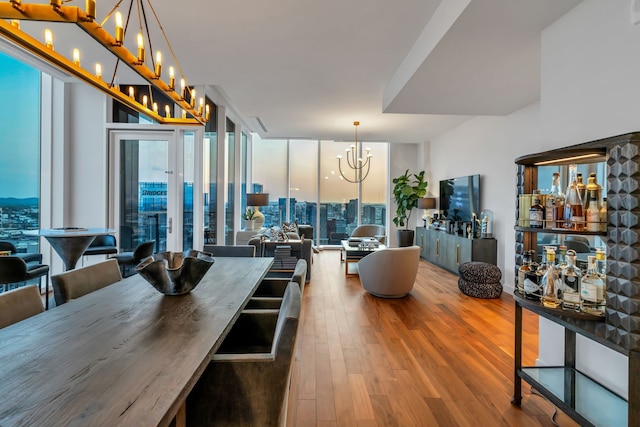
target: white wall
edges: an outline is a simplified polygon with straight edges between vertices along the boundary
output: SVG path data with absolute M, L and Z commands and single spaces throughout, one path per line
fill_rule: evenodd
M 494 229 L 498 244 L 498 263 L 505 276 L 504 285 L 512 290 L 514 273 L 515 175 L 514 159 L 521 155 L 571 145 L 640 129 L 640 27 L 630 24 L 630 9 L 628 1 L 585 0 L 542 33 L 541 101 L 506 117 L 477 117 L 432 141 L 429 152 L 432 181 L 479 172 L 482 176 L 481 207 L 493 210 L 495 217 Z M 626 357 L 580 337 L 578 343 L 577 366 L 603 382 L 609 387 L 624 396 L 628 395 Z M 540 320 L 539 363 L 545 365 L 561 364 L 563 360 L 563 329 L 550 322 Z

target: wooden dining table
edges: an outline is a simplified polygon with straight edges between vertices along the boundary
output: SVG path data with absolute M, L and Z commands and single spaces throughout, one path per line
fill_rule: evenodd
M 167 426 L 176 418 L 177 425 L 183 424 L 186 398 L 253 293 L 271 266 L 273 258 L 218 258 L 198 286 L 191 293 L 180 296 L 164 296 L 137 274 L 92 293 L 0 330 L 0 426 Z

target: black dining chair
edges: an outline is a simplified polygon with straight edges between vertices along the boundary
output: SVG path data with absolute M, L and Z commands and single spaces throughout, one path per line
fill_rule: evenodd
M 130 273 L 131 267 L 134 266 L 134 267 L 147 257 L 152 255 L 154 250 L 155 240 L 142 242 L 131 252 L 121 252 L 114 257 L 118 262 L 123 277 L 127 277 L 132 275 L 135 273 Z
M 18 252 L 17 248 L 11 241 L 0 241 L 0 251 L 10 251 L 11 255 L 20 257 L 28 263 L 34 262 L 39 264 L 42 263 L 42 254 L 38 253 L 34 253 Z
M 41 279 L 44 275 L 46 279 L 46 287 L 45 306 L 47 310 L 49 306 L 49 265 L 29 263 L 28 265 L 22 258 L 15 256 L 2 256 L 0 259 L 0 283 L 7 291 L 10 284 L 17 284 L 38 278 L 39 280 L 38 288 L 42 291 L 41 286 Z

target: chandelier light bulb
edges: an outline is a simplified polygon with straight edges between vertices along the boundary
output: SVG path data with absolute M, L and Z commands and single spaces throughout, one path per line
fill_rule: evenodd
M 138 49 L 137 50 L 137 55 L 138 63 L 140 64 L 144 63 L 145 58 L 145 54 L 144 41 L 142 33 L 138 33 L 137 38 L 137 45 Z
M 206 104 L 205 107 L 205 120 L 208 121 L 209 121 L 210 117 L 210 108 L 209 104 Z
M 73 54 L 73 62 L 76 66 L 80 66 L 80 52 L 78 48 L 74 48 L 73 51 L 72 56 Z
M 183 99 L 186 99 L 186 83 L 184 78 L 182 78 L 180 82 L 181 90 L 181 95 Z
M 52 32 L 50 29 L 46 29 L 44 30 L 45 42 L 45 46 L 50 49 L 53 49 L 53 37 Z
M 162 64 L 161 66 L 162 60 L 162 55 L 160 51 L 158 51 L 157 50 L 156 55 L 155 74 L 157 78 L 160 78 L 161 74 Z
M 169 86 L 171 90 L 175 90 L 175 79 L 174 68 L 175 67 L 171 66 L 169 68 Z
M 101 79 L 102 77 L 102 68 L 100 63 L 96 63 L 95 68 L 95 74 L 98 79 Z
M 204 106 L 204 100 L 201 96 L 199 99 L 198 114 L 201 115 L 202 115 Z
M 191 107 L 194 107 L 195 105 L 196 94 L 196 90 L 194 89 L 192 89 L 191 92 L 191 97 L 190 101 Z
M 96 11 L 96 1 L 94 0 L 86 0 L 86 14 L 88 19 L 93 20 L 95 19 Z
M 158 106 L 157 102 L 154 102 L 153 105 L 153 110 L 157 115 L 158 111 Z
M 124 33 L 123 20 L 121 12 L 119 12 L 119 11 L 115 13 L 115 33 L 116 45 L 121 46 L 123 43 L 124 37 Z
M 135 94 L 135 92 L 134 87 L 130 86 L 129 89 L 128 93 L 130 98 L 134 98 Z
M 147 95 L 143 95 L 143 99 L 142 103 L 145 108 L 146 108 L 148 103 L 148 99 Z
M 165 107 L 165 114 L 166 118 L 170 118 L 171 116 L 170 111 L 170 107 L 171 106 L 167 105 Z

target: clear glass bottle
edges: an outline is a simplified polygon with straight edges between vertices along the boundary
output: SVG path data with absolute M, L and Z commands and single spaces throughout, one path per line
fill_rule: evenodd
M 532 205 L 529 210 L 529 226 L 532 228 L 543 228 L 545 213 L 544 207 L 541 205 L 540 200 L 539 194 L 534 194 L 534 201 Z
M 600 231 L 600 210 L 598 206 L 598 202 L 596 198 L 596 192 L 591 190 L 590 195 L 590 199 L 588 207 L 586 211 L 586 227 L 587 231 L 591 231 L 596 232 Z
M 543 275 L 541 284 L 542 288 L 542 294 L 541 301 L 544 306 L 550 308 L 557 308 L 561 302 L 558 298 L 558 281 L 557 283 L 558 276 L 556 268 L 555 255 L 555 251 L 553 247 L 548 247 L 546 250 L 546 269 Z
M 588 267 L 587 272 L 582 279 L 580 285 L 581 311 L 598 316 L 604 316 L 606 306 L 604 281 L 596 271 L 596 256 L 588 256 Z
M 562 287 L 562 309 L 569 310 L 580 311 L 580 288 L 581 272 L 579 268 L 575 266 L 576 252 L 573 250 L 568 250 L 566 258 L 567 260 L 567 265 L 562 271 L 561 275 Z
M 599 274 L 602 279 L 606 281 L 606 252 L 604 248 L 597 248 L 596 251 L 596 264 L 595 268 L 597 273 Z
M 582 231 L 584 227 L 584 219 L 583 203 L 577 187 L 577 179 L 574 174 L 574 179 L 571 179 L 566 194 L 564 209 L 564 226 L 565 228 L 577 231 Z M 575 173 L 575 165 L 570 165 L 570 174 Z
M 518 275 L 517 290 L 523 294 L 524 294 L 524 285 L 525 277 L 527 272 L 531 271 L 531 263 L 532 265 L 531 252 L 529 251 L 524 251 L 522 254 L 523 259 L 522 264 L 518 269 Z

